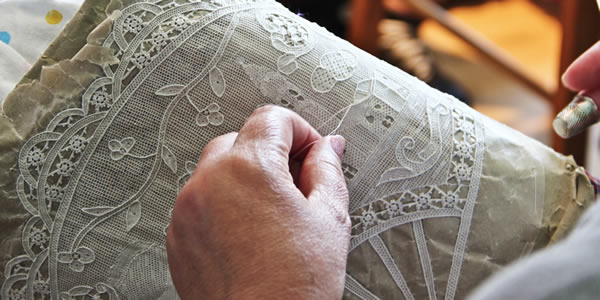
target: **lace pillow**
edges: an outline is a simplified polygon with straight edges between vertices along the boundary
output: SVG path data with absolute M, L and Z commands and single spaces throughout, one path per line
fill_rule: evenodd
M 218 136 L 238 129 L 256 108 L 269 103 L 292 109 L 310 122 L 322 134 L 341 134 L 348 140 L 343 169 L 351 195 L 352 238 L 346 280 L 346 298 L 462 299 L 480 281 L 500 267 L 561 236 L 593 197 L 593 190 L 582 170 L 566 157 L 490 119 L 399 70 L 367 54 L 270 0 L 152 0 L 144 1 L 86 1 L 80 15 L 87 16 L 106 9 L 112 13 L 88 38 L 88 43 L 74 57 L 44 68 L 38 81 L 22 84 L 6 100 L 0 122 L 2 164 L 7 173 L 2 175 L 2 202 L 7 209 L 0 216 L 3 273 L 1 299 L 175 299 L 176 295 L 167 268 L 165 234 L 174 200 L 193 171 L 204 144 Z M 74 20 L 49 50 L 76 45 L 80 21 Z

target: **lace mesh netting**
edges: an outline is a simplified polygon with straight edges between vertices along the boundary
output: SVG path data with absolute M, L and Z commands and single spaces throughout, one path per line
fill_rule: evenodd
M 486 269 L 507 262 L 531 250 L 542 228 L 545 176 L 540 162 L 555 155 L 548 149 L 478 114 L 448 95 L 439 92 L 399 70 L 367 54 L 270 0 L 148 0 L 131 4 L 112 15 L 112 29 L 102 46 L 112 49 L 120 62 L 103 68 L 104 75 L 87 86 L 79 108 L 66 109 L 55 116 L 46 129 L 25 142 L 18 156 L 17 196 L 31 216 L 23 228 L 22 242 L 25 253 L 6 263 L 2 299 L 172 299 L 177 297 L 167 269 L 165 234 L 174 200 L 193 170 L 204 145 L 213 138 L 240 129 L 248 116 L 257 108 L 268 103 L 283 106 L 300 114 L 324 135 L 341 134 L 348 140 L 343 169 L 351 195 L 352 240 L 346 282 L 346 297 L 366 299 L 389 298 L 453 298 L 481 280 L 480 276 L 460 275 L 463 265 L 471 270 Z M 524 241 L 515 242 L 509 237 L 486 237 L 497 224 L 504 224 L 502 211 L 524 221 L 505 225 L 505 229 L 519 234 Z M 507 189 L 498 168 L 513 176 L 514 185 Z M 468 246 L 472 221 L 477 229 L 472 234 L 480 244 Z M 488 208 L 480 219 L 474 218 L 476 204 Z M 500 255 L 503 241 L 518 254 Z M 483 182 L 489 185 L 490 195 L 480 192 Z

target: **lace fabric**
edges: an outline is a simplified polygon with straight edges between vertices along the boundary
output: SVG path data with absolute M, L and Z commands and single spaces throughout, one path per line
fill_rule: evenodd
M 155 0 L 134 2 L 121 8 L 107 21 L 112 24 L 101 47 L 112 50 L 116 62 L 102 65 L 103 75 L 85 86 L 80 107 L 63 110 L 54 116 L 45 129 L 28 139 L 19 149 L 16 194 L 30 216 L 23 227 L 21 240 L 24 253 L 7 261 L 1 293 L 2 299 L 172 299 L 177 297 L 169 275 L 164 244 L 174 199 L 193 171 L 204 145 L 219 135 L 238 130 L 256 108 L 270 103 L 293 110 L 311 123 L 322 134 L 342 134 L 348 141 L 342 168 L 350 191 L 352 234 L 345 296 L 362 298 L 451 299 L 482 279 L 461 273 L 464 264 L 473 269 L 488 263 L 473 257 L 472 251 L 509 261 L 519 256 L 494 253 L 503 237 L 484 239 L 486 218 L 474 218 L 479 203 L 505 218 L 504 205 L 493 202 L 505 198 L 518 200 L 505 210 L 526 221 L 515 223 L 515 232 L 522 232 L 528 253 L 543 229 L 546 201 L 544 193 L 546 178 L 542 161 L 553 159 L 553 166 L 565 162 L 550 150 L 486 118 L 452 98 L 360 50 L 270 0 Z M 516 163 L 502 171 L 523 182 L 510 187 L 498 181 L 497 169 L 511 160 Z M 483 192 L 480 185 L 487 182 L 498 190 Z M 480 248 L 469 243 L 474 230 Z M 491 218 L 486 224 L 503 223 L 502 218 Z M 509 246 L 521 247 L 523 243 L 515 240 Z M 531 152 L 511 157 L 529 147 Z

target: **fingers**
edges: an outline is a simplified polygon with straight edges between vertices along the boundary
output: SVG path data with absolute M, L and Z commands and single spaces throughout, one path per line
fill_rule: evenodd
M 202 152 L 201 156 L 199 160 L 201 162 L 210 158 L 219 156 L 230 151 L 234 144 L 237 138 L 238 133 L 232 132 L 216 138 L 209 142 L 204 148 Z
M 297 152 L 301 152 L 307 146 L 321 139 L 320 135 L 308 122 L 292 111 L 282 108 L 274 106 L 266 106 L 260 108 L 254 112 L 240 131 L 236 141 L 234 147 L 253 152 L 259 156 L 268 157 L 276 156 L 284 161 L 287 166 L 289 156 L 294 156 Z
M 588 91 L 600 88 L 600 42 L 598 42 L 594 45 L 571 64 L 562 77 L 563 84 L 568 88 L 574 91 L 579 91 L 586 90 Z
M 207 166 L 210 167 L 209 161 L 215 162 L 221 157 L 230 151 L 235 141 L 238 134 L 234 132 L 217 137 L 210 141 L 204 148 L 201 154 L 197 167 L 192 176 L 187 182 L 177 197 L 172 215 L 172 219 L 167 236 L 167 241 L 173 237 L 174 229 L 182 222 L 175 222 L 178 220 L 184 220 L 189 217 L 189 213 L 203 212 L 203 209 L 197 209 L 204 204 L 205 196 L 203 193 L 198 192 L 200 187 L 198 183 L 204 181 L 200 179 L 205 176 L 201 174 L 211 174 L 211 172 L 206 170 Z M 177 232 L 187 233 L 187 230 L 180 228 Z
M 334 207 L 336 211 L 343 212 L 347 212 L 348 204 L 348 194 L 343 173 L 341 167 L 341 158 L 343 155 L 345 140 L 340 136 L 329 136 L 323 138 L 313 146 L 305 158 L 299 178 L 299 188 L 305 196 L 311 200 L 330 202 L 329 204 Z
M 589 49 L 572 63 L 562 77 L 563 84 L 568 88 L 579 93 L 568 106 L 563 109 L 556 117 L 553 122 L 554 131 L 562 138 L 569 138 L 577 135 L 581 133 L 587 128 L 600 120 L 600 113 L 597 108 L 600 107 L 600 65 L 600 41 Z

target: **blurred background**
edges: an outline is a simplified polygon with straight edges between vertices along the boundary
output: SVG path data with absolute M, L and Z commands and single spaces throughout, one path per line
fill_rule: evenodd
M 566 141 L 554 135 L 551 124 L 554 117 L 575 95 L 564 89 L 560 82 L 560 76 L 572 61 L 600 38 L 600 14 L 595 0 L 345 0 L 278 0 L 292 10 L 347 39 L 359 47 L 422 79 L 432 86 L 455 96 L 482 113 L 515 129 L 565 154 L 573 155 L 579 164 L 585 164 L 592 174 L 600 177 L 600 130 L 598 126 L 579 137 Z

